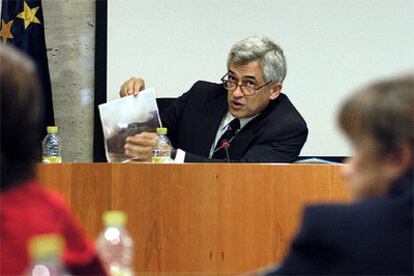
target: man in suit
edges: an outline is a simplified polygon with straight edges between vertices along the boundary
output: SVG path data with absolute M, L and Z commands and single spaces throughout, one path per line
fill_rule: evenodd
M 385 275 L 413 275 L 413 234 L 413 205 L 414 137 L 414 74 L 406 77 L 379 82 L 353 95 L 342 107 L 339 118 L 340 125 L 350 139 L 354 147 L 354 153 L 342 171 L 349 184 L 356 202 L 352 204 L 324 205 L 309 207 L 305 209 L 301 228 L 293 243 L 287 256 L 280 266 L 272 271 L 268 271 L 268 275 Z
M 228 158 L 237 162 L 292 162 L 296 160 L 306 140 L 308 131 L 304 120 L 285 94 L 281 93 L 282 85 L 286 75 L 286 62 L 282 49 L 267 37 L 249 37 L 236 43 L 232 48 L 229 54 L 227 64 L 227 73 L 221 78 L 222 83 L 218 84 L 201 81 L 195 83 L 191 89 L 174 101 L 172 105 L 160 114 L 163 125 L 168 128 L 168 135 L 174 148 L 178 149 L 176 159 L 187 162 L 221 161 Z M 133 158 L 137 161 L 150 161 L 153 146 L 156 142 L 154 133 L 145 132 L 126 139 L 125 148 L 125 154 Z M 132 78 L 121 85 L 120 96 L 135 94 L 144 89 L 145 85 L 141 78 Z M 229 157 L 225 154 L 225 150 L 222 145 L 228 146 Z

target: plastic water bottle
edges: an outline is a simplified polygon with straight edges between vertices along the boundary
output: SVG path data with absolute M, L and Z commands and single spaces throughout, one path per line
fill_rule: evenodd
M 167 134 L 167 128 L 156 128 L 157 137 L 159 142 L 158 143 L 153 149 L 152 159 L 152 163 L 168 163 L 172 162 L 171 155 L 171 150 L 172 148 L 171 143 L 166 134 Z
M 125 227 L 127 221 L 127 217 L 125 213 L 120 211 L 106 211 L 103 216 L 103 220 L 105 227 L 103 231 L 99 234 L 96 245 L 98 253 L 110 276 L 129 276 L 133 275 L 132 265 L 133 251 L 133 241 Z
M 42 162 L 45 163 L 62 163 L 61 150 L 61 140 L 57 133 L 58 133 L 58 127 L 56 126 L 48 126 L 47 129 L 47 134 L 42 143 Z
M 31 259 L 31 264 L 24 274 L 24 275 L 37 276 L 41 275 L 60 276 L 66 276 L 70 275 L 66 269 L 61 259 L 64 247 L 64 242 L 63 238 L 59 235 L 55 234 L 48 234 L 35 236 L 29 241 L 29 252 Z

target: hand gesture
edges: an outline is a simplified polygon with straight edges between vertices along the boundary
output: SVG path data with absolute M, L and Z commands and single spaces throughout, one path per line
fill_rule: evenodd
M 139 77 L 133 77 L 123 83 L 120 89 L 119 93 L 120 97 L 131 95 L 137 96 L 139 92 L 145 89 L 145 83 L 143 79 Z

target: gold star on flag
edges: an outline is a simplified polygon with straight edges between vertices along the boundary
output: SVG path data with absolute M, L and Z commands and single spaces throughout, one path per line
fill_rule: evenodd
M 25 30 L 31 23 L 35 23 L 40 24 L 40 20 L 36 17 L 36 13 L 39 8 L 39 6 L 31 9 L 25 0 L 24 5 L 24 11 L 17 15 L 17 18 L 23 19 L 24 21 Z
M 2 19 L 2 27 L 0 31 L 0 37 L 2 37 L 2 41 L 4 45 L 5 43 L 6 45 L 7 39 L 14 39 L 14 37 L 12 33 L 11 34 L 11 29 L 13 22 L 13 20 L 12 20 L 7 23 Z

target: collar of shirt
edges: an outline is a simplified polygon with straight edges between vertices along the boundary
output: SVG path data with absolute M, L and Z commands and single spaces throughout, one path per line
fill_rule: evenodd
M 234 119 L 236 118 L 229 112 L 227 112 L 222 121 L 220 125 L 219 130 L 223 131 L 224 132 L 227 128 L 228 124 Z M 239 118 L 240 122 L 240 129 L 241 129 L 250 121 L 259 115 L 260 114 L 257 114 L 253 116 L 248 118 Z M 220 134 L 219 138 L 221 136 Z

